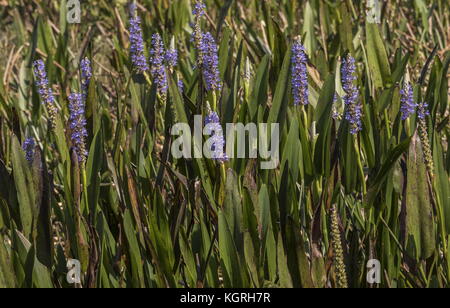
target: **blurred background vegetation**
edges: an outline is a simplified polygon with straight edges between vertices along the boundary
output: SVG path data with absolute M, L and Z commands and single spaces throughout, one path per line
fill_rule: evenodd
M 156 87 L 132 78 L 129 56 L 128 1 L 81 1 L 81 24 L 66 23 L 66 1 L 0 0 L 0 287 L 368 287 L 366 262 L 377 258 L 381 264 L 381 287 L 450 287 L 450 189 L 449 118 L 450 2 L 443 0 L 380 1 L 380 24 L 367 21 L 368 1 L 206 0 L 207 16 L 201 27 L 216 36 L 219 46 L 219 66 L 224 87 L 219 99 L 221 122 L 281 123 L 280 166 L 274 170 L 259 170 L 260 159 L 234 159 L 226 163 L 226 174 L 221 174 L 219 164 L 208 159 L 176 160 L 170 156 L 170 127 L 179 121 L 192 124 L 193 118 L 209 101 L 195 69 L 196 53 L 191 41 L 193 0 L 140 0 L 137 5 L 148 49 L 153 33 L 161 33 L 166 45 L 178 49 L 181 62 L 170 75 L 168 100 L 164 103 L 156 96 Z M 86 167 L 86 188 L 81 185 L 80 168 L 71 155 L 70 139 L 66 129 L 69 94 L 80 89 L 79 62 L 84 57 L 91 59 L 94 72 L 86 105 L 89 156 Z M 343 114 L 340 60 L 348 52 L 357 60 L 358 81 L 363 107 L 363 130 L 356 138 L 349 134 L 346 120 L 331 118 L 334 93 L 338 93 L 337 111 Z M 413 83 L 416 102 L 427 101 L 431 109 L 427 124 L 435 171 L 425 170 L 422 141 L 416 133 L 416 117 L 405 123 L 400 115 L 400 91 L 405 81 Z M 294 108 L 290 86 L 290 45 L 300 35 L 307 52 L 311 105 Z M 34 84 L 32 61 L 43 58 L 60 109 L 56 130 L 48 125 L 46 108 L 41 103 Z M 81 284 L 71 285 L 66 282 L 67 259 L 80 259 L 83 273 Z M 21 145 L 27 137 L 34 137 L 38 144 L 32 165 L 27 163 Z M 184 81 L 185 91 L 181 94 L 175 85 L 178 78 Z

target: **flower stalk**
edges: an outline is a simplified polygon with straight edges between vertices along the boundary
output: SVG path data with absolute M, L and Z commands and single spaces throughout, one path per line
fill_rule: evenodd
M 350 54 L 347 57 L 343 59 L 341 71 L 342 75 L 342 83 L 344 91 L 346 94 L 343 99 L 346 106 L 345 118 L 350 124 L 350 130 L 351 134 L 355 135 L 362 130 L 362 123 L 361 119 L 362 115 L 362 106 L 360 102 L 359 93 L 359 89 L 356 87 L 355 82 L 357 80 L 355 60 Z
M 43 104 L 45 104 L 47 108 L 52 129 L 55 129 L 56 125 L 56 119 L 58 111 L 56 105 L 55 99 L 52 88 L 49 86 L 49 82 L 48 80 L 44 62 L 41 60 L 36 60 L 33 64 L 36 81 L 37 90 Z
M 291 78 L 292 90 L 294 98 L 294 106 L 303 105 L 308 105 L 309 103 L 308 75 L 307 74 L 307 58 L 305 48 L 302 44 L 300 40 L 297 40 L 292 47 L 291 72 Z

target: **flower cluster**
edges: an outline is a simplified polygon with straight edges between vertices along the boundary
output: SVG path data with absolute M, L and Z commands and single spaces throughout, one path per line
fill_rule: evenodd
M 168 66 L 172 68 L 173 67 L 177 66 L 178 62 L 178 51 L 175 49 L 169 49 L 171 50 L 167 50 L 165 56 L 165 60 Z
M 35 144 L 35 139 L 30 137 L 25 140 L 22 146 L 23 151 L 24 149 L 26 159 L 28 162 L 32 162 L 34 158 Z
M 165 58 L 165 53 L 164 44 L 160 35 L 155 33 L 152 38 L 152 48 L 150 51 L 151 73 L 157 85 L 158 92 L 163 98 L 166 96 L 168 87 L 167 82 L 167 78 L 166 69 L 164 64 Z
M 203 17 L 206 13 L 206 5 L 200 0 L 196 0 L 196 2 L 194 5 L 194 7 L 193 12 L 192 12 L 195 17 L 195 18 L 199 18 Z
M 130 50 L 132 63 L 138 73 L 143 73 L 149 69 L 148 63 L 144 53 L 144 44 L 141 26 L 140 24 L 141 22 L 140 17 L 136 14 L 135 9 L 130 14 L 130 26 L 129 30 L 130 34 Z
M 347 109 L 345 114 L 345 118 L 350 124 L 350 130 L 351 134 L 356 134 L 362 130 L 362 124 L 361 120 L 362 114 L 362 106 L 359 101 L 359 92 L 358 88 L 354 84 L 357 79 L 356 73 L 355 59 L 349 55 L 342 60 L 342 67 L 341 71 L 342 77 L 342 82 L 343 88 L 346 94 L 343 98 L 345 104 Z
M 52 89 L 49 85 L 49 81 L 48 80 L 44 62 L 42 60 L 38 60 L 33 63 L 36 84 L 38 93 L 42 101 L 47 107 L 52 125 L 55 127 L 56 123 L 57 108 L 56 107 L 55 100 Z
M 212 134 L 210 141 L 211 141 L 211 158 L 220 162 L 225 162 L 229 160 L 229 159 L 225 151 L 225 141 L 222 128 L 218 114 L 215 112 L 210 112 L 208 116 L 205 119 L 205 132 L 208 134 Z
M 195 4 L 194 5 L 193 13 L 195 20 L 195 22 L 193 26 L 193 30 L 192 37 L 191 41 L 195 43 L 197 50 L 201 50 L 202 38 L 203 34 L 201 30 L 201 20 L 204 15 L 205 15 L 206 11 L 206 5 L 200 0 L 196 0 Z M 198 57 L 197 58 L 197 66 L 201 68 L 202 62 L 202 57 L 200 56 Z
M 408 119 L 413 113 L 414 115 L 417 105 L 414 101 L 413 92 L 413 88 L 410 83 L 407 83 L 404 88 L 400 91 L 401 95 L 401 105 L 402 121 Z
M 202 39 L 199 52 L 201 58 L 203 77 L 205 81 L 206 91 L 220 91 L 222 87 L 222 83 L 218 66 L 219 65 L 218 54 L 218 47 L 213 36 L 209 33 L 205 33 L 207 34 L 202 35 Z
M 78 157 L 80 163 L 85 163 L 88 153 L 86 149 L 86 137 L 88 136 L 86 128 L 87 123 L 85 117 L 85 108 L 82 94 L 75 94 L 77 93 L 69 95 L 69 111 L 70 109 L 69 126 L 72 133 L 71 138 L 75 151 Z
M 428 103 L 424 102 L 417 105 L 418 111 L 418 115 L 419 119 L 425 119 L 428 115 L 429 117 L 430 113 L 428 109 L 429 106 Z
M 89 86 L 92 75 L 91 63 L 89 59 L 85 58 L 81 61 L 80 65 L 81 69 L 81 83 L 82 91 L 84 98 L 85 102 L 88 94 Z
M 309 104 L 309 91 L 308 87 L 307 64 L 307 58 L 304 46 L 302 46 L 301 42 L 298 41 L 293 44 L 292 49 L 291 72 L 292 88 L 294 99 L 294 103 L 296 106 L 300 105 L 305 105 Z

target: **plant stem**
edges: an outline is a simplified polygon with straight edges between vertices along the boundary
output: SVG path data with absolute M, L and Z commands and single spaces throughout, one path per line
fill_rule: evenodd
M 88 196 L 87 187 L 87 178 L 85 166 L 83 166 L 81 170 L 82 175 L 83 193 L 83 197 L 86 210 L 86 212 L 88 215 L 90 211 L 89 206 Z
M 364 171 L 361 159 L 360 148 L 358 144 L 358 142 L 357 135 L 354 135 L 353 138 L 354 143 L 354 147 L 357 157 L 357 161 L 359 172 L 361 177 L 361 181 L 363 190 L 363 195 L 365 196 L 367 192 L 366 184 L 365 179 Z
M 218 112 L 217 107 L 217 96 L 215 91 L 212 91 L 212 110 L 216 112 Z

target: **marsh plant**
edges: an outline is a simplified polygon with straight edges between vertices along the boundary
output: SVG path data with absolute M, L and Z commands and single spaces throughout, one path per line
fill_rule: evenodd
M 15 0 L 0 2 L 0 287 L 103 288 L 217 288 L 260 287 L 349 288 L 379 287 L 400 288 L 450 287 L 450 122 L 449 117 L 450 1 L 444 0 L 387 1 L 253 0 L 27 1 Z

